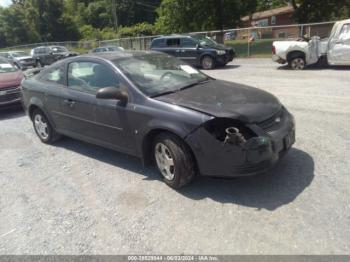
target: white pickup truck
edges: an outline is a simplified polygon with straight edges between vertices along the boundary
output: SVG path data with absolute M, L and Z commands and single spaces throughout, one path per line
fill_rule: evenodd
M 275 41 L 273 44 L 273 61 L 283 64 L 287 63 L 293 70 L 302 70 L 307 66 L 315 64 L 324 59 L 329 65 L 340 66 L 350 66 L 350 19 L 336 22 L 329 37 L 321 40 L 319 37 L 312 37 L 310 41 Z

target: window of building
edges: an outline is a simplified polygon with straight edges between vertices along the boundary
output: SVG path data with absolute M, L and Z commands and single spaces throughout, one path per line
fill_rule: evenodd
M 272 16 L 271 19 L 271 25 L 276 25 L 276 16 Z

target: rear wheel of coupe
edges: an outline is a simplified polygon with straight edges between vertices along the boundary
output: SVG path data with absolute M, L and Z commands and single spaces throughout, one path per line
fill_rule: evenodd
M 301 70 L 305 69 L 306 63 L 304 58 L 300 57 L 294 57 L 296 58 L 292 58 L 289 62 L 289 65 L 291 69 L 296 70 Z
M 159 171 L 163 178 L 164 182 L 168 185 L 173 188 L 180 188 L 191 182 L 195 176 L 196 170 L 195 162 L 193 157 L 187 145 L 180 139 L 174 135 L 167 133 L 162 133 L 156 137 L 153 147 L 154 158 Z
M 203 69 L 208 70 L 213 69 L 215 65 L 214 59 L 212 57 L 208 56 L 204 56 L 202 59 L 201 64 Z
M 59 135 L 55 132 L 44 113 L 40 110 L 38 109 L 33 112 L 32 117 L 33 124 L 35 131 L 37 135 L 43 143 L 50 144 L 54 142 L 59 139 Z

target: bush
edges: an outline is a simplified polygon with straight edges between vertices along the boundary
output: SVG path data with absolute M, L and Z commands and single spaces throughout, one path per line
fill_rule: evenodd
M 145 23 L 140 23 L 130 27 L 121 27 L 118 31 L 118 37 L 121 38 L 130 37 L 145 36 L 149 36 L 155 34 L 155 27 L 152 25 L 148 23 L 144 22 Z

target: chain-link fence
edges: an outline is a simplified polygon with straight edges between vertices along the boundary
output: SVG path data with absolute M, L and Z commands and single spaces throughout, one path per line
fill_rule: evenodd
M 317 36 L 324 38 L 329 36 L 335 22 L 326 22 L 324 23 L 302 24 L 290 25 L 242 28 L 219 31 L 196 32 L 186 33 L 190 35 L 203 36 L 209 37 L 218 42 L 235 48 L 236 52 L 239 57 L 266 57 L 271 55 L 271 50 L 272 42 L 278 40 L 296 39 L 309 38 L 313 36 Z M 9 47 L 0 51 L 13 50 L 22 50 L 29 51 L 34 48 L 40 46 L 44 46 L 57 45 L 64 46 L 71 50 L 77 51 L 80 53 L 85 53 L 92 49 L 97 47 L 115 45 L 120 46 L 127 50 L 148 50 L 153 39 L 158 36 L 142 36 L 138 37 L 133 37 L 109 40 L 101 41 L 98 40 L 84 41 L 49 42 Z

